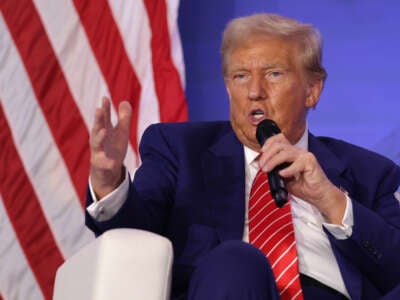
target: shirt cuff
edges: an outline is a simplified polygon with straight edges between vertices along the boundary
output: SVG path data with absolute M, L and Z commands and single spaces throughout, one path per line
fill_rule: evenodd
M 115 216 L 118 211 L 126 201 L 129 189 L 129 184 L 130 178 L 129 173 L 126 169 L 125 173 L 125 177 L 122 183 L 113 191 L 107 195 L 99 201 L 96 196 L 92 187 L 90 177 L 89 180 L 89 188 L 93 203 L 89 205 L 86 209 L 89 214 L 94 220 L 99 222 L 106 221 L 110 219 Z
M 340 240 L 346 239 L 351 236 L 352 232 L 352 228 L 354 223 L 353 210 L 352 201 L 348 195 L 346 193 L 346 207 L 344 215 L 342 222 L 342 225 L 339 225 L 327 223 L 324 222 L 323 225 L 336 239 L 342 239 Z

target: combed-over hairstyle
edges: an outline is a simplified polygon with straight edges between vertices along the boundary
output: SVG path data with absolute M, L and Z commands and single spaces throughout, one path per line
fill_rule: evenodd
M 221 49 L 222 61 L 222 68 L 224 76 L 226 76 L 229 55 L 235 49 L 239 47 L 248 40 L 253 37 L 276 37 L 291 41 L 298 47 L 300 57 L 300 62 L 309 77 L 320 79 L 324 81 L 327 77 L 327 73 L 322 65 L 322 40 L 319 31 L 311 25 L 301 23 L 293 19 L 274 14 L 262 13 L 264 14 L 255 14 L 250 16 L 237 18 L 229 22 L 224 32 Z

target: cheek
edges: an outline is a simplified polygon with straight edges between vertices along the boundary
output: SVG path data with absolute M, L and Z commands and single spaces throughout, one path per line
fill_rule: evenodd
M 228 90 L 229 99 L 230 107 L 230 115 L 231 119 L 235 124 L 243 126 L 247 119 L 248 107 L 249 103 L 247 98 L 245 89 L 241 88 L 229 87 Z
M 230 118 L 236 125 L 240 125 L 243 121 L 242 122 L 243 117 L 242 119 L 243 112 L 242 114 L 240 107 L 236 106 L 238 105 L 231 104 L 230 114 Z
M 230 102 L 230 108 L 231 112 L 233 112 L 239 115 L 245 110 L 245 104 L 246 106 L 245 100 L 244 100 L 240 97 L 238 97 L 233 94 L 233 96 L 231 93 Z

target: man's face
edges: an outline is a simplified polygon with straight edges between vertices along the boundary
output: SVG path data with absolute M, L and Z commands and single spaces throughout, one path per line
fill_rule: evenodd
M 306 116 L 308 109 L 317 103 L 322 86 L 322 82 L 311 84 L 306 80 L 306 75 L 299 63 L 297 50 L 291 42 L 276 38 L 254 38 L 231 52 L 228 58 L 228 65 L 225 77 L 226 88 L 230 99 L 230 118 L 233 129 L 240 141 L 245 145 L 257 151 L 260 147 L 255 136 L 257 124 L 266 118 L 274 120 L 291 143 L 296 143 L 305 130 Z

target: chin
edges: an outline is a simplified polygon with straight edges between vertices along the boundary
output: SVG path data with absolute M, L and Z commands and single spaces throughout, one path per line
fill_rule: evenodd
M 256 151 L 259 151 L 261 147 L 260 146 L 258 142 L 255 138 L 255 133 L 254 131 L 254 136 L 251 136 L 251 138 L 248 136 L 246 136 L 245 143 L 242 141 L 243 144 L 252 149 Z

